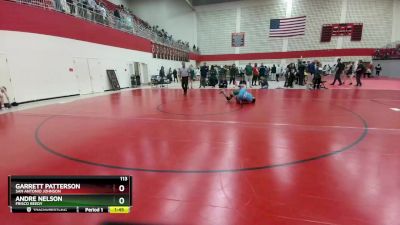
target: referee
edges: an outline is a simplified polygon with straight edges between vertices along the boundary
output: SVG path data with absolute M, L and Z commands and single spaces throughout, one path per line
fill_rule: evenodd
M 182 86 L 184 93 L 185 97 L 187 95 L 188 83 L 189 76 L 190 72 L 188 68 L 185 67 L 185 62 L 182 62 L 182 68 L 179 69 L 179 75 L 181 79 Z

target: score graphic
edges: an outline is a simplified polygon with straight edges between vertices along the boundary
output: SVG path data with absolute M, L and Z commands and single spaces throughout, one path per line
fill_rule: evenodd
M 132 177 L 130 176 L 31 176 L 9 176 L 8 180 L 9 194 L 8 204 L 12 213 L 129 213 L 132 205 Z

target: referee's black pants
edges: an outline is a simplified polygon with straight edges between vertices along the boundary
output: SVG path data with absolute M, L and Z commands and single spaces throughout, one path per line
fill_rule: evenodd
M 186 77 L 182 77 L 181 82 L 182 82 L 182 86 L 184 93 L 185 96 L 187 94 L 188 86 L 188 81 L 189 77 L 188 76 Z

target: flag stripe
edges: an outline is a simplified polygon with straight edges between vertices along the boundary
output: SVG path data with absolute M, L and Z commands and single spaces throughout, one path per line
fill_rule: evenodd
M 291 20 L 300 19 L 304 18 L 305 20 L 306 16 L 300 16 L 302 17 L 297 17 L 287 18 L 279 19 L 284 21 L 287 20 Z
M 290 28 L 297 27 L 305 27 L 306 24 L 299 24 L 297 25 L 290 25 L 280 26 L 279 30 L 280 29 Z M 273 27 L 272 29 L 274 29 Z
M 288 26 L 293 25 L 306 24 L 306 22 L 304 21 L 300 22 L 296 22 L 286 23 L 280 23 L 281 26 Z
M 292 33 L 280 34 L 273 34 L 270 36 L 277 37 L 285 36 L 288 35 L 286 36 L 297 35 L 303 35 L 306 33 L 302 32 L 296 32 Z
M 292 20 L 282 20 L 279 22 L 284 23 L 292 23 L 297 22 L 306 21 L 305 17 L 304 19 Z
M 275 32 L 270 35 L 284 34 L 288 34 L 299 33 L 306 33 L 303 31 L 291 31 L 289 32 Z
M 303 16 L 299 17 L 288 18 L 278 19 L 271 19 L 270 24 L 270 30 L 269 37 L 288 37 L 304 35 L 305 34 L 306 22 L 306 16 Z

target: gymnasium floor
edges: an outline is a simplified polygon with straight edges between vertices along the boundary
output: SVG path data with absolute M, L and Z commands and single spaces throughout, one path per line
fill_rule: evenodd
M 382 90 L 384 88 L 372 88 L 311 91 L 305 90 L 250 90 L 258 98 L 255 105 L 239 106 L 233 103 L 229 104 L 218 93 L 219 89 L 191 90 L 186 98 L 179 89 L 142 89 L 130 90 L 57 104 L 53 104 L 0 115 L 0 175 L 3 179 L 0 188 L 4 193 L 0 198 L 2 205 L 0 209 L 1 224 L 11 225 L 22 224 L 48 225 L 81 224 L 110 225 L 114 224 L 135 225 L 251 225 L 279 224 L 324 225 L 400 225 L 400 150 L 398 142 L 400 135 L 400 113 L 392 108 L 400 108 L 400 89 Z M 128 215 L 84 214 L 10 214 L 7 205 L 7 175 L 117 175 L 132 174 L 134 181 L 134 201 L 133 212 Z

